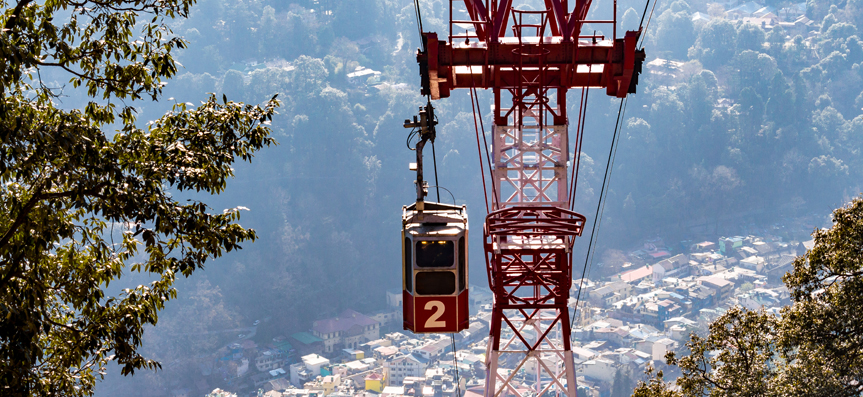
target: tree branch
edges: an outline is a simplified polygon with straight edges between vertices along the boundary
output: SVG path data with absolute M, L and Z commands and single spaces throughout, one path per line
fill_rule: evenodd
M 27 217 L 29 213 L 40 199 L 40 194 L 43 186 L 40 182 L 36 187 L 36 190 L 21 210 L 13 223 L 0 239 L 0 249 L 3 249 L 11 238 Z
M 19 15 L 25 6 L 26 6 L 34 0 L 20 0 L 13 11 L 12 15 L 10 17 L 6 22 L 4 29 L 11 29 L 17 22 Z

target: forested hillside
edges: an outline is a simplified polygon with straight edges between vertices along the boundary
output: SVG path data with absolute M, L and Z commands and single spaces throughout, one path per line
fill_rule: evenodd
M 166 97 L 196 104 L 209 92 L 256 104 L 278 94 L 283 105 L 271 125 L 280 146 L 263 151 L 252 165 L 241 165 L 225 193 L 210 200 L 216 210 L 244 205 L 243 225 L 257 229 L 260 240 L 207 266 L 206 270 L 179 284 L 179 299 L 168 306 L 155 329 L 146 336 L 145 344 L 166 370 L 123 378 L 111 369 L 99 392 L 103 395 L 126 395 L 158 385 L 181 385 L 196 377 L 190 358 L 213 351 L 225 338 L 214 331 L 234 329 L 269 316 L 270 332 L 286 333 L 307 330 L 311 321 L 349 309 L 370 311 L 384 306 L 384 290 L 400 286 L 398 229 L 401 206 L 413 201 L 413 174 L 407 170 L 412 154 L 404 145 L 407 131 L 400 126 L 422 103 L 414 54 L 419 42 L 412 2 L 389 0 L 316 1 L 242 0 L 200 0 L 187 20 L 177 20 L 174 32 L 189 41 L 189 48 L 179 56 L 186 70 L 165 87 Z M 743 223 L 771 224 L 805 214 L 826 214 L 863 188 L 863 48 L 857 26 L 863 27 L 863 0 L 810 1 L 805 11 L 811 25 L 767 28 L 724 18 L 721 5 L 700 0 L 657 3 L 644 44 L 650 62 L 642 75 L 637 93 L 628 101 L 601 231 L 600 249 L 626 246 L 647 237 L 683 238 L 694 225 L 713 233 L 734 233 Z M 472 285 L 486 285 L 480 238 L 484 211 L 468 93 L 456 91 L 451 99 L 435 102 L 441 124 L 436 149 L 441 181 L 471 213 Z M 597 89 L 590 96 L 577 209 L 592 221 L 619 104 Z M 449 1 L 421 1 L 425 30 L 445 32 Z M 636 29 L 645 5 L 638 0 L 619 1 L 622 28 Z M 157 117 L 174 103 L 157 103 L 141 107 L 141 120 Z M 577 92 L 571 92 L 569 115 L 577 114 Z M 78 106 L 81 98 L 72 93 L 65 105 Z M 490 95 L 479 93 L 485 116 Z M 778 9 L 793 4 L 774 0 L 768 4 Z M 708 16 L 709 21 L 692 19 L 696 11 Z M 587 238 L 577 246 L 582 257 Z

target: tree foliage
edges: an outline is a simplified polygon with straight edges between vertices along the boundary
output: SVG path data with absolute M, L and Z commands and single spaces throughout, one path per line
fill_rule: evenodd
M 178 65 L 171 52 L 185 47 L 185 42 L 170 31 L 167 21 L 187 17 L 193 0 L 2 1 L 0 42 L 0 142 L 0 270 L 0 394 L 12 396 L 47 395 L 89 395 L 110 361 L 119 364 L 124 375 L 161 366 L 139 352 L 145 326 L 156 324 L 159 311 L 177 294 L 173 285 L 178 276 L 189 276 L 209 259 L 240 248 L 241 242 L 255 240 L 255 231 L 239 226 L 239 208 L 216 212 L 197 198 L 222 192 L 238 158 L 249 162 L 257 150 L 274 143 L 267 126 L 279 104 L 274 98 L 262 106 L 245 105 L 211 95 L 197 107 L 180 102 L 159 119 L 139 128 L 136 118 L 141 101 L 160 99 L 165 82 L 176 74 Z M 67 77 L 73 87 L 84 90 L 89 103 L 82 109 L 63 109 L 59 89 L 42 80 L 47 75 Z M 121 275 L 141 273 L 152 282 L 134 287 L 122 282 Z M 119 282 L 120 294 L 108 294 L 109 284 L 114 290 Z
M 814 248 L 795 260 L 793 270 L 783 278 L 791 293 L 792 305 L 783 308 L 780 317 L 763 311 L 751 311 L 737 307 L 731 309 L 710 325 L 709 334 L 703 338 L 693 334 L 687 345 L 690 354 L 679 358 L 672 352 L 667 357 L 669 364 L 679 366 L 682 374 L 676 381 L 676 389 L 656 378 L 640 383 L 634 395 L 642 397 L 659 396 L 859 396 L 863 389 L 863 316 L 859 309 L 863 303 L 863 195 L 833 212 L 833 226 L 829 229 L 814 231 Z

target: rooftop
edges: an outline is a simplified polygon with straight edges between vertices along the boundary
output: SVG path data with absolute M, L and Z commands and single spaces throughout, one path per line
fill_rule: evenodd
M 353 310 L 347 309 L 341 313 L 338 317 L 315 321 L 312 328 L 316 332 L 324 334 L 329 333 L 341 332 L 346 331 L 355 326 L 359 326 L 363 327 L 377 324 L 378 322 L 371 318 Z
M 635 270 L 634 270 L 621 274 L 621 280 L 627 282 L 631 282 L 636 281 L 649 276 L 652 274 L 652 268 L 649 266 L 644 266 L 640 268 Z
M 318 342 L 322 342 L 323 340 L 307 332 L 299 332 L 291 335 L 291 337 L 303 344 L 308 345 Z

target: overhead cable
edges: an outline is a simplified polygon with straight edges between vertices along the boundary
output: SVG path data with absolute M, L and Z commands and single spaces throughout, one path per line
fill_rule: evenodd
M 611 172 L 619 141 L 620 121 L 625 111 L 625 104 L 627 100 L 621 99 L 609 153 L 605 172 L 597 206 L 596 212 L 590 237 L 582 275 L 579 284 L 575 308 L 570 327 L 573 327 L 583 287 L 585 277 L 589 274 L 589 267 L 592 267 L 592 254 L 595 250 L 594 242 L 604 209 L 605 197 L 607 196 L 606 189 L 609 183 Z

